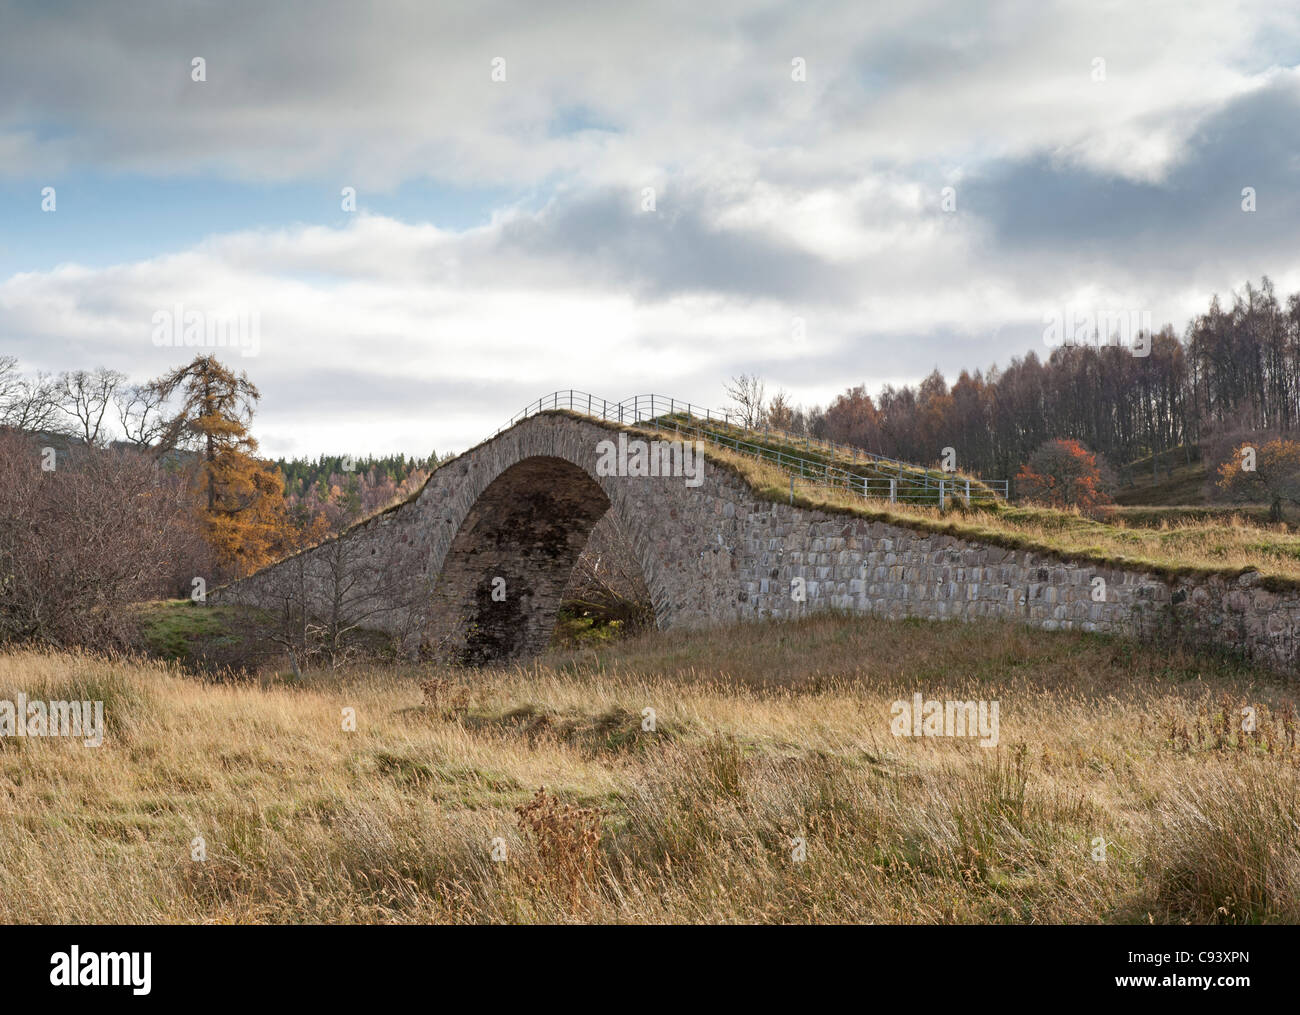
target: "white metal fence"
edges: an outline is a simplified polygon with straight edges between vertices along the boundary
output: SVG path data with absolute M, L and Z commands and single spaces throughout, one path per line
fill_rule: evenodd
M 866 497 L 906 503 L 930 503 L 944 508 L 955 498 L 970 504 L 1007 499 L 1009 481 L 983 479 L 962 474 L 950 474 L 845 445 L 762 426 L 746 427 L 735 412 L 719 411 L 657 394 L 637 395 L 615 402 L 573 388 L 544 395 L 512 417 L 499 433 L 522 420 L 542 412 L 565 410 L 602 420 L 630 426 L 647 426 L 718 446 L 770 463 L 789 474 L 792 498 L 796 484 L 838 488 Z M 821 459 L 792 454 L 791 447 L 824 454 Z

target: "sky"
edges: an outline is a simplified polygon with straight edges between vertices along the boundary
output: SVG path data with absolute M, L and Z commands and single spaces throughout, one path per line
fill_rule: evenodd
M 1179 330 L 1210 301 L 1267 274 L 1284 294 L 1300 288 L 1300 6 L 1279 3 L 927 2 L 636 3 L 437 2 L 16 2 L 0 0 L 0 350 L 29 372 L 111 367 L 140 382 L 192 358 L 178 323 L 245 327 L 245 347 L 214 350 L 262 391 L 254 431 L 267 455 L 459 452 L 485 438 L 540 394 L 572 387 L 614 400 L 649 392 L 721 407 L 727 377 L 751 372 L 804 404 L 825 403 L 848 386 L 914 383 L 937 367 L 945 376 L 1046 352 L 1045 322 L 1066 312 L 1146 312 Z

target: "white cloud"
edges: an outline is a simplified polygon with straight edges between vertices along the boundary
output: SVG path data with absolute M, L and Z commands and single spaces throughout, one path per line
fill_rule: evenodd
M 1149 244 L 1129 250 L 1120 217 L 1104 256 L 1068 234 L 1042 236 L 1040 204 L 1017 216 L 1014 188 L 1043 178 L 1016 172 L 981 208 L 969 198 L 990 167 L 1049 161 L 1063 177 L 1101 179 L 1077 192 L 1104 210 L 1110 180 L 1161 184 L 1199 154 L 1198 133 L 1230 104 L 1294 79 L 1266 56 L 1300 37 L 1296 14 L 1265 3 L 1159 5 L 1007 2 L 986 6 L 844 2 L 757 8 L 750 4 L 474 5 L 456 12 L 404 4 L 237 4 L 191 8 L 184 22 L 143 4 L 117 9 L 87 3 L 68 16 L 0 1 L 0 167 L 10 174 L 128 170 L 170 180 L 189 173 L 253 181 L 343 181 L 367 191 L 420 178 L 469 185 L 508 183 L 544 207 L 503 207 L 481 227 L 455 232 L 405 216 L 358 215 L 345 227 L 306 224 L 223 232 L 183 250 L 98 269 L 72 264 L 0 280 L 0 328 L 29 368 L 118 367 L 138 378 L 162 372 L 179 356 L 150 342 L 152 313 L 167 307 L 260 312 L 261 355 L 241 362 L 265 393 L 258 429 L 269 452 L 457 448 L 479 440 L 524 403 L 551 388 L 585 387 L 616 398 L 647 389 L 717 403 L 727 374 L 758 369 L 802 398 L 825 401 L 842 388 L 1002 362 L 1035 346 L 1044 312 L 1087 294 L 1182 325 L 1190 293 L 1237 284 L 1261 262 L 1281 281 L 1299 270 L 1234 218 L 1237 261 L 1211 246 L 1224 230 L 1180 233 L 1178 281 L 1160 280 Z M 1211 159 L 1193 180 L 1202 201 L 1226 171 Z M 959 213 L 938 212 L 939 187 L 957 185 Z M 1275 172 L 1261 206 L 1278 208 L 1287 177 Z M 656 187 L 656 213 L 637 212 L 643 186 Z M 193 55 L 207 59 L 208 81 L 189 81 Z M 791 57 L 807 59 L 808 81 L 790 81 Z M 489 80 L 492 57 L 507 58 L 507 82 Z M 808 338 L 791 341 L 792 318 L 807 321 Z M 1094 57 L 1106 59 L 1106 81 L 1091 80 Z
M 615 399 L 650 390 L 707 404 L 720 402 L 722 379 L 760 364 L 771 382 L 825 401 L 846 384 L 922 374 L 938 361 L 948 369 L 984 364 L 988 341 L 1007 320 L 1040 322 L 1045 300 L 1019 293 L 989 265 L 976 271 L 973 242 L 960 228 L 920 230 L 909 238 L 905 253 L 879 241 L 872 225 L 841 225 L 840 270 L 863 280 L 859 296 L 823 305 L 741 292 L 671 289 L 645 296 L 592 273 L 583 252 L 569 249 L 566 220 L 552 209 L 500 217 L 493 225 L 459 233 L 363 215 L 342 229 L 312 226 L 214 236 L 191 250 L 103 269 L 68 265 L 43 273 L 23 273 L 0 283 L 0 324 L 28 368 L 54 370 L 102 363 L 143 379 L 188 358 L 190 350 L 154 347 L 153 314 L 176 307 L 208 313 L 255 311 L 260 315 L 260 353 L 247 359 L 232 351 L 223 358 L 248 371 L 265 395 L 258 426 L 266 451 L 460 448 L 480 440 L 525 402 L 556 388 L 581 388 Z M 792 243 L 777 250 L 774 272 L 811 256 L 800 245 L 827 214 L 851 222 L 852 205 L 764 191 L 728 224 L 743 245 L 748 230 L 784 222 Z M 792 338 L 793 318 L 806 321 L 807 338 Z M 527 222 L 529 243 L 515 243 L 512 230 Z M 801 380 L 808 364 L 820 364 L 820 380 Z M 863 188 L 870 196 L 891 192 L 884 183 Z M 651 274 L 663 268 L 652 257 L 642 267 Z M 628 261 L 621 249 L 599 254 Z M 1002 360 L 1024 348 L 1000 349 Z

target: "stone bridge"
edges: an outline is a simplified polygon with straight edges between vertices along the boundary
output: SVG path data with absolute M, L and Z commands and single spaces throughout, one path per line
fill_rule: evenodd
M 595 523 L 613 511 L 632 541 L 661 630 L 688 629 L 833 609 L 894 618 L 913 616 L 938 619 L 1006 617 L 1047 629 L 1071 628 L 1148 636 L 1176 627 L 1196 641 L 1233 645 L 1277 669 L 1294 672 L 1300 623 L 1300 591 L 1268 592 L 1256 576 L 1177 578 L 1067 561 L 1045 554 L 1001 547 L 848 512 L 802 506 L 759 495 L 732 464 L 710 454 L 700 476 L 611 474 L 600 462 L 614 440 L 651 441 L 654 435 L 566 412 L 542 412 L 519 423 L 438 468 L 416 496 L 322 544 L 212 593 L 214 600 L 258 605 L 294 622 L 303 612 L 328 621 L 389 632 L 402 646 L 473 664 L 529 656 L 544 650 L 553 632 L 563 591 Z M 1093 578 L 1105 578 L 1104 601 L 1096 601 Z

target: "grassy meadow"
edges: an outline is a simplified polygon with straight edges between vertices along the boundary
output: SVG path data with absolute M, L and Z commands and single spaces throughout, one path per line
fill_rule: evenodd
M 203 681 L 167 663 L 31 650 L 0 654 L 0 698 L 103 699 L 108 729 L 102 748 L 56 739 L 0 738 L 0 921 L 7 922 L 1141 922 L 1295 922 L 1300 919 L 1300 772 L 1295 689 L 1237 661 L 1077 633 L 1045 633 L 995 622 L 955 625 L 829 617 L 691 634 L 659 633 L 548 656 L 526 666 L 474 671 L 367 664 L 289 682 L 274 674 L 242 682 Z M 927 698 L 993 699 L 1001 703 L 998 747 L 962 738 L 893 737 L 890 704 L 919 692 Z M 1240 708 L 1256 708 L 1255 732 L 1241 733 Z M 343 709 L 355 709 L 356 730 L 344 730 Z M 643 709 L 655 709 L 654 731 L 643 730 Z M 207 859 L 191 858 L 201 836 Z

